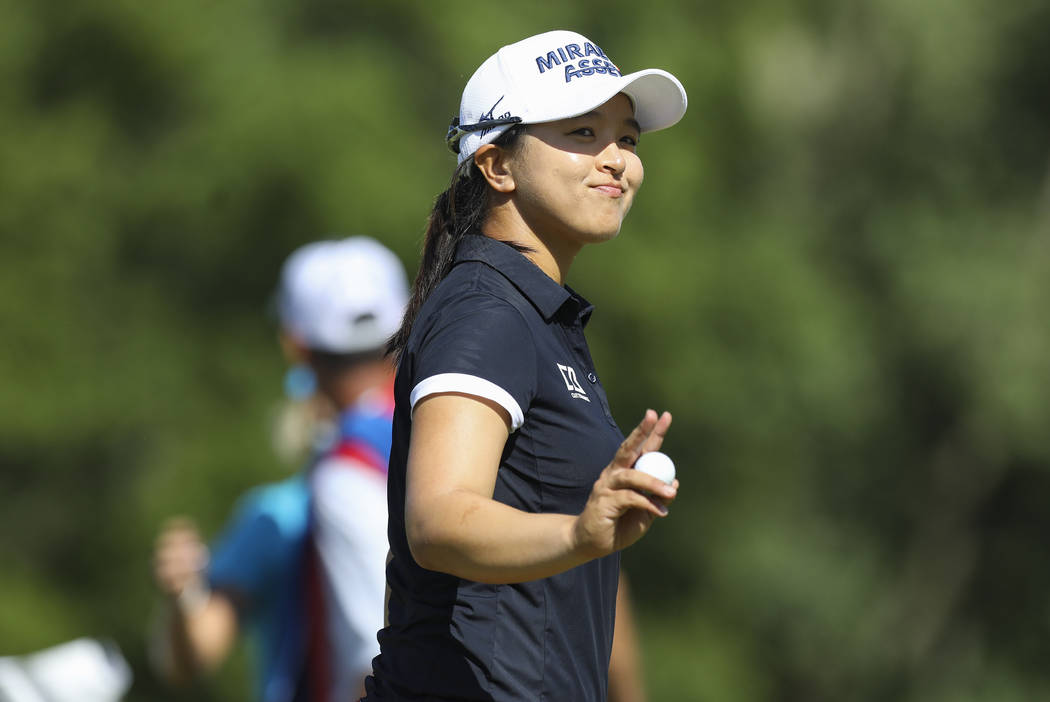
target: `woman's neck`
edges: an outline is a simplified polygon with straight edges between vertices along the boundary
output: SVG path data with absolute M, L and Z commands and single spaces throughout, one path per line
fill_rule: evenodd
M 556 237 L 546 237 L 536 233 L 521 217 L 516 208 L 508 204 L 492 207 L 481 228 L 482 234 L 496 240 L 517 244 L 529 248 L 523 254 L 559 285 L 563 285 L 580 246 L 575 244 L 569 245 Z

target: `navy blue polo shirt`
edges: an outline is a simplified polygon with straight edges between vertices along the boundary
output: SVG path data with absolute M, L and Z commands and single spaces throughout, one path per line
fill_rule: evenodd
M 506 585 L 483 584 L 420 568 L 411 557 L 405 534 L 405 477 L 413 405 L 428 394 L 456 391 L 490 399 L 505 407 L 513 423 L 497 474 L 493 499 L 527 512 L 580 514 L 600 472 L 610 462 L 623 439 L 595 371 L 583 333 L 593 307 L 570 289 L 560 286 L 511 246 L 479 235 L 467 235 L 460 244 L 453 269 L 428 298 L 414 324 L 396 376 L 393 442 L 388 482 L 390 560 L 387 571 L 389 589 L 388 624 L 378 635 L 382 653 L 374 659 L 367 700 L 542 700 L 605 701 L 620 554 L 613 554 L 545 579 Z

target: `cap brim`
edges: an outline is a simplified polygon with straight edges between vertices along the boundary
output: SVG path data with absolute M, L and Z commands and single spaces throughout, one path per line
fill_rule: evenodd
M 671 74 L 661 69 L 647 69 L 622 76 L 616 79 L 596 82 L 592 90 L 576 92 L 571 105 L 560 102 L 552 103 L 553 113 L 529 115 L 525 120 L 526 124 L 544 123 L 579 116 L 597 108 L 619 93 L 624 93 L 633 101 L 636 118 L 643 133 L 671 127 L 681 119 L 687 109 L 687 95 L 681 83 Z
M 683 86 L 673 75 L 660 69 L 649 69 L 622 76 L 623 84 L 619 91 L 628 95 L 635 104 L 635 118 L 639 123 L 642 132 L 651 132 L 669 127 L 677 123 L 683 117 L 687 107 L 687 96 Z

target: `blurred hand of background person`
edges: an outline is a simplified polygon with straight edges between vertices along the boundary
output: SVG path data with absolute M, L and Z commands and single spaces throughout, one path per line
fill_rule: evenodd
M 166 522 L 156 540 L 153 563 L 154 580 L 164 599 L 162 619 L 152 642 L 155 667 L 172 683 L 185 684 L 201 673 L 215 668 L 230 652 L 238 631 L 237 616 L 233 598 L 227 594 L 210 590 L 204 575 L 209 552 L 193 522 L 186 517 L 177 517 Z
M 172 599 L 177 599 L 185 592 L 191 592 L 195 589 L 199 590 L 204 587 L 203 573 L 208 557 L 208 549 L 201 539 L 197 528 L 193 521 L 185 517 L 177 517 L 169 520 L 164 524 L 156 540 L 153 564 L 155 581 L 162 594 Z

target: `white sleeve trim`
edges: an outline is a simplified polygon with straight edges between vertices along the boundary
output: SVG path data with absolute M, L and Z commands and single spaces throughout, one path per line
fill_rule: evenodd
M 511 394 L 491 381 L 472 375 L 457 373 L 444 373 L 429 377 L 419 382 L 413 389 L 410 395 L 410 403 L 413 410 L 418 401 L 430 395 L 445 392 L 457 392 L 476 396 L 496 402 L 509 413 L 511 421 L 511 432 L 517 431 L 524 423 L 523 411 Z

